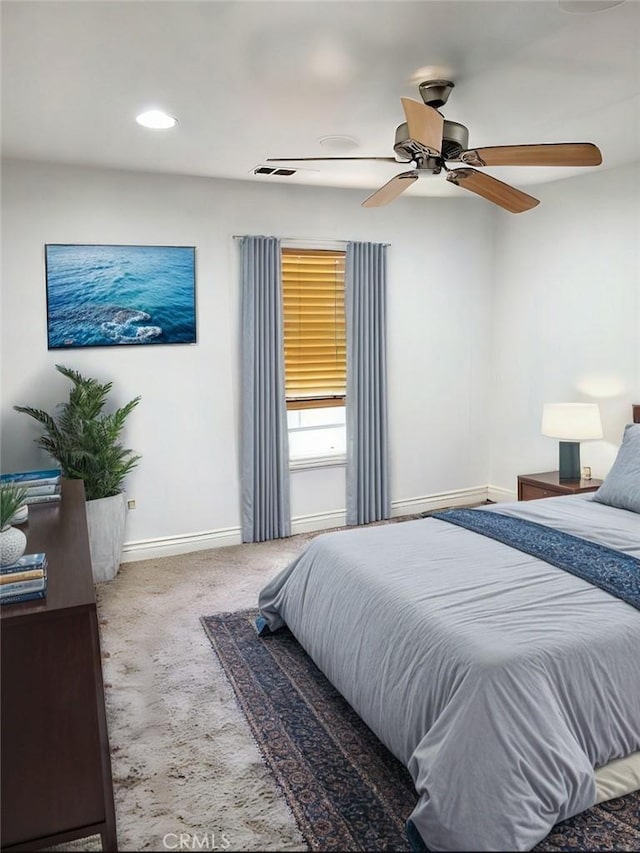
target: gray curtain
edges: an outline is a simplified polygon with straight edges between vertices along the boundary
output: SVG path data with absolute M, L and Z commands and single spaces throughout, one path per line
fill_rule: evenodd
M 345 275 L 347 336 L 347 386 L 346 403 L 347 451 L 346 484 L 347 524 L 362 524 L 387 518 L 390 514 L 388 454 L 386 351 L 386 244 L 352 243 L 347 245 Z
M 282 309 L 280 240 L 272 237 L 248 236 L 240 239 L 242 306 L 242 357 L 241 470 L 242 534 L 243 542 L 254 542 L 290 536 L 290 514 L 287 423 L 285 396 Z

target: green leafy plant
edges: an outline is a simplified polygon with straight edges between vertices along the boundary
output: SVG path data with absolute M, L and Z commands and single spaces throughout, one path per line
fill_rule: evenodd
M 26 487 L 19 487 L 12 485 L 0 485 L 0 530 L 5 528 L 23 504 L 27 493 Z
M 25 406 L 13 406 L 15 410 L 26 414 L 38 421 L 43 428 L 44 434 L 36 440 L 37 445 L 48 453 L 59 463 L 64 477 L 84 480 L 87 501 L 112 496 L 121 492 L 124 479 L 136 465 L 141 456 L 122 446 L 119 439 L 127 418 L 142 398 L 137 397 L 112 413 L 103 412 L 113 383 L 101 383 L 94 379 L 82 376 L 79 372 L 61 365 L 56 365 L 56 369 L 73 383 L 67 403 L 58 404 L 55 416 L 43 410 Z

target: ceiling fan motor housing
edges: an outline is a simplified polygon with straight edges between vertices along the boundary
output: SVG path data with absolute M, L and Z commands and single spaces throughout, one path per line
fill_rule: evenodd
M 463 125 L 456 122 L 445 120 L 444 125 L 441 155 L 444 160 L 455 160 L 459 158 L 460 153 L 468 148 L 468 129 Z M 409 137 L 407 124 L 403 123 L 397 127 L 395 137 L 394 150 L 400 159 L 410 161 L 417 158 L 426 159 L 430 156 L 429 152 Z

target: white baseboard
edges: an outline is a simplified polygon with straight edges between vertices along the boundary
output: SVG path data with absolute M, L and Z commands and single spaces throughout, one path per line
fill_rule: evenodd
M 173 537 L 167 537 L 129 542 L 124 544 L 122 559 L 123 563 L 169 556 L 231 545 L 241 544 L 241 528 L 237 527 L 182 535 Z
M 291 518 L 291 529 L 292 535 L 337 527 L 344 527 L 346 524 L 346 509 L 326 512 L 295 517 Z
M 420 513 L 450 507 L 481 503 L 487 499 L 488 490 L 487 486 L 478 486 L 447 492 L 411 499 L 392 502 L 391 516 L 395 517 Z
M 241 544 L 241 527 L 222 529 L 175 536 L 128 542 L 124 544 L 122 560 L 123 563 L 169 556 L 231 545 Z M 488 486 L 478 486 L 460 490 L 392 502 L 391 513 L 392 517 L 416 514 L 446 507 L 480 503 L 487 499 Z M 291 522 L 292 535 L 337 527 L 343 527 L 346 523 L 346 509 L 294 517 Z
M 498 503 L 503 502 L 512 502 L 517 500 L 517 491 L 507 489 L 500 487 L 489 485 L 488 487 L 488 499 Z

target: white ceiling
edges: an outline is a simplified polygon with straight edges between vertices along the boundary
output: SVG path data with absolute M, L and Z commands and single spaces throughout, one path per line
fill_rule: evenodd
M 429 0 L 418 2 L 363 0 L 307 2 L 185 2 L 143 1 L 2 2 L 2 147 L 5 156 L 139 170 L 260 181 L 374 189 L 408 166 L 383 163 L 307 164 L 291 178 L 255 176 L 253 170 L 271 156 L 392 156 L 395 129 L 404 119 L 399 97 L 419 98 L 417 70 L 428 65 L 456 83 L 443 115 L 470 128 L 469 146 L 594 141 L 603 151 L 603 169 L 630 163 L 640 158 L 640 1 L 633 0 L 598 14 L 568 14 L 555 0 Z M 519 187 L 578 174 L 586 169 L 503 167 L 486 171 Z M 135 124 L 135 115 L 156 106 L 177 117 L 178 125 L 170 131 L 149 131 Z M 405 194 L 471 196 L 438 176 L 424 176 Z M 319 144 L 320 137 L 335 134 L 354 137 L 359 146 L 347 152 Z

